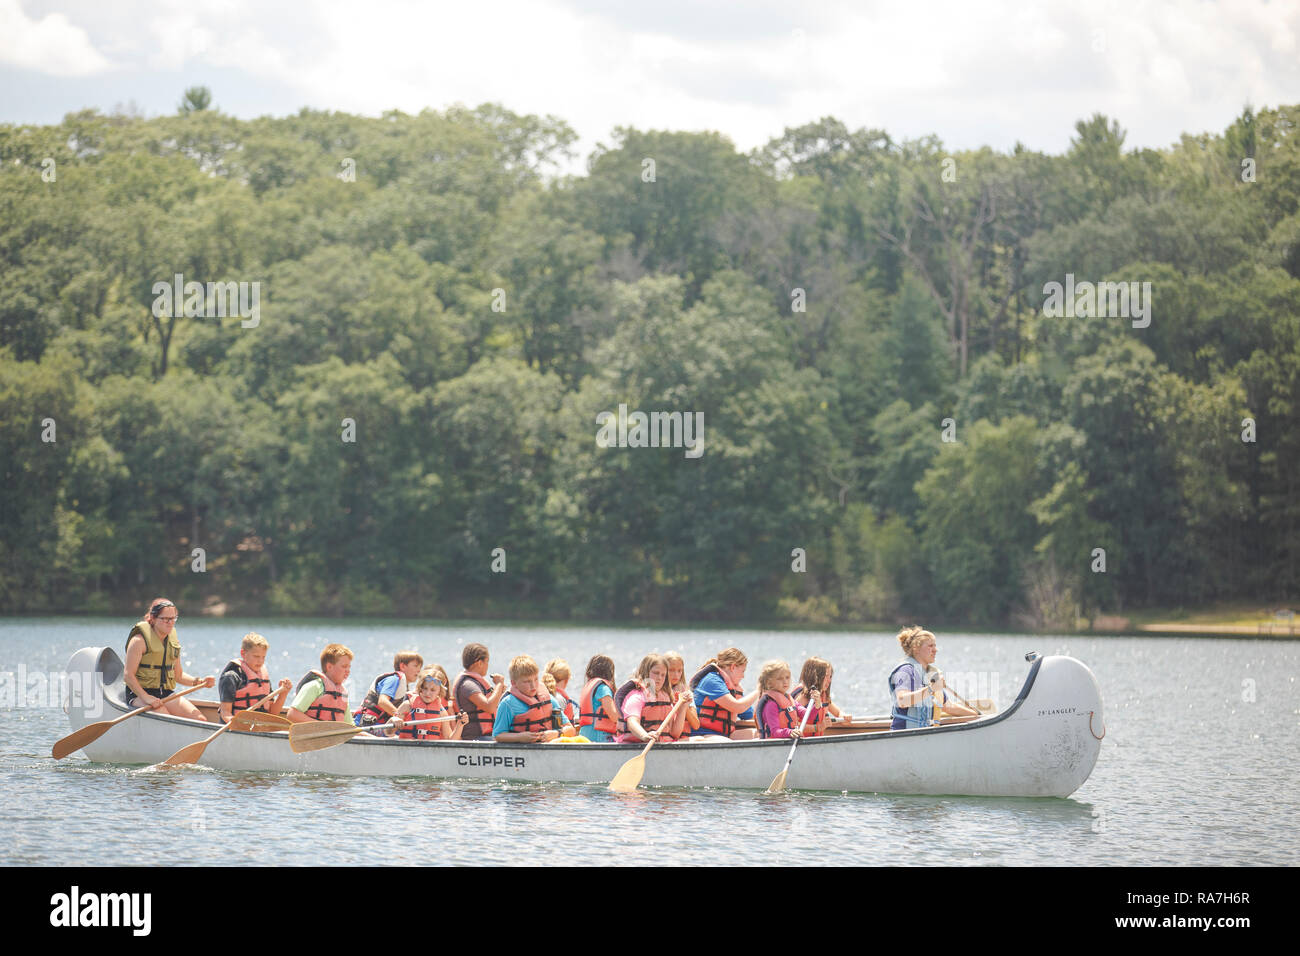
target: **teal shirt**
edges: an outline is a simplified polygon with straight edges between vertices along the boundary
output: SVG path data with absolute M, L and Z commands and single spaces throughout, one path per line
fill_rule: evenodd
M 579 730 L 580 735 L 592 742 L 607 742 L 612 741 L 613 737 L 610 733 L 596 730 L 593 725 L 583 725 Z M 605 698 L 612 698 L 613 694 L 605 684 L 599 684 L 593 695 L 593 709 L 595 713 L 600 714 L 602 710 L 601 700 Z

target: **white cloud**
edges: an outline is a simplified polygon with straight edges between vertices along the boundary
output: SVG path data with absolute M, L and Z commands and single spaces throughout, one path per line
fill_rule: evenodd
M 882 127 L 898 138 L 937 134 L 951 146 L 1008 148 L 1016 141 L 1053 152 L 1066 148 L 1076 120 L 1103 111 L 1129 129 L 1129 146 L 1165 146 L 1181 133 L 1223 128 L 1247 101 L 1257 106 L 1300 102 L 1300 0 L 1234 0 L 1230 3 L 1100 0 L 1058 7 L 1025 0 L 907 4 L 826 0 L 793 7 L 784 0 L 677 0 L 609 5 L 591 0 L 480 0 L 473 4 L 401 0 L 319 0 L 312 4 L 223 0 L 27 0 L 28 10 L 58 3 L 114 60 L 146 72 L 218 67 L 244 72 L 255 82 L 296 92 L 301 105 L 366 113 L 498 101 L 514 111 L 559 114 L 579 131 L 583 151 L 608 138 L 613 126 L 719 130 L 747 150 L 793 126 L 832 114 L 852 126 Z M 77 36 L 89 54 L 67 62 L 95 62 L 86 34 L 56 13 L 33 25 L 12 0 L 0 0 L 0 11 L 15 12 L 25 25 Z M 27 49 L 7 37 L 4 50 Z
M 0 62 L 6 65 L 60 77 L 77 77 L 95 74 L 112 68 L 112 64 L 95 49 L 84 29 L 74 25 L 61 13 L 51 13 L 38 20 L 28 17 L 18 0 L 0 0 Z

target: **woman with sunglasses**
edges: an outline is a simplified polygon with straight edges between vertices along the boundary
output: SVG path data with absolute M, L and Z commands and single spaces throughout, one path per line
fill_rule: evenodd
M 951 701 L 945 689 L 943 678 L 936 669 L 932 669 L 937 653 L 937 641 L 934 633 L 914 625 L 899 632 L 898 640 L 906 657 L 889 675 L 892 720 L 891 730 L 908 729 L 931 726 L 936 723 L 936 704 L 950 715 L 979 716 L 976 712 Z
M 206 720 L 203 714 L 186 697 L 164 703 L 162 699 L 171 694 L 177 685 L 213 687 L 216 677 L 197 678 L 184 674 L 181 659 L 181 649 L 176 628 L 179 613 L 174 603 L 164 598 L 156 598 L 143 619 L 132 627 L 126 645 L 125 680 L 127 687 L 126 704 L 132 707 L 142 705 L 177 716 Z

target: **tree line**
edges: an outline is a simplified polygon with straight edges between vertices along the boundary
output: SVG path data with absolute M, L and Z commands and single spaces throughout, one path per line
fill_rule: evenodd
M 1127 150 L 1119 123 L 1099 115 L 1079 121 L 1067 152 L 947 150 L 936 137 L 902 141 L 829 118 L 790 130 L 748 154 L 719 134 L 617 128 L 579 176 L 559 174 L 577 137 L 563 121 L 486 106 L 368 117 L 305 110 L 291 117 L 236 120 L 189 92 L 176 117 L 82 112 L 49 126 L 0 125 L 0 611 L 120 611 L 162 592 L 183 604 L 250 613 L 882 622 L 910 619 L 978 625 L 1072 626 L 1079 614 L 1227 600 L 1288 601 L 1300 585 L 1300 105 L 1245 111 L 1221 134 L 1187 134 L 1165 150 Z M 703 413 L 704 453 L 598 445 L 597 415 L 620 408 Z M 1150 317 L 1044 309 L 1046 284 L 1149 283 Z M 211 295 L 159 309 L 158 283 L 257 283 L 259 319 L 213 313 Z

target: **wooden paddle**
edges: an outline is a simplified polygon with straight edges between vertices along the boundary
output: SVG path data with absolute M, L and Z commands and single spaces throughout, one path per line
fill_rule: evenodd
M 250 708 L 233 716 L 232 720 L 203 740 L 183 747 L 164 761 L 163 765 L 172 766 L 197 762 L 210 742 L 240 722 L 239 730 L 261 728 L 260 718 L 274 717 L 278 721 L 283 721 L 283 726 L 290 725 L 289 721 L 276 715 L 253 713 L 276 697 L 279 692 L 277 689 Z M 283 729 L 279 726 L 271 725 L 272 730 Z
M 306 721 L 292 724 L 289 730 L 290 746 L 294 753 L 306 753 L 325 749 L 341 744 L 358 735 L 375 729 L 392 726 L 388 723 L 376 724 L 366 727 L 351 726 L 339 721 Z M 458 720 L 460 715 L 449 715 L 444 717 L 413 721 L 403 721 L 403 727 L 437 723 Z
M 638 787 L 643 776 L 646 758 L 649 751 L 659 739 L 656 735 L 648 742 L 643 750 L 636 756 L 627 761 L 616 774 L 606 789 L 617 792 L 632 792 Z M 672 707 L 660 726 L 667 726 L 681 706 L 685 703 L 687 698 L 683 697 Z
M 136 709 L 113 720 L 96 722 L 80 729 L 58 740 L 52 747 L 52 755 L 54 759 L 61 759 L 95 741 L 115 725 L 153 709 L 147 705 Z M 203 682 L 184 691 L 172 694 L 161 700 L 166 703 L 206 687 Z
M 245 710 L 235 715 L 232 719 L 233 729 L 246 732 L 267 733 L 286 731 L 292 726 L 292 722 L 287 718 L 281 715 Z
M 799 729 L 800 735 L 794 739 L 783 770 L 775 777 L 765 793 L 772 794 L 784 790 L 788 771 L 792 763 L 796 748 L 807 722 L 809 715 L 813 708 L 810 696 L 808 705 L 805 709 Z

